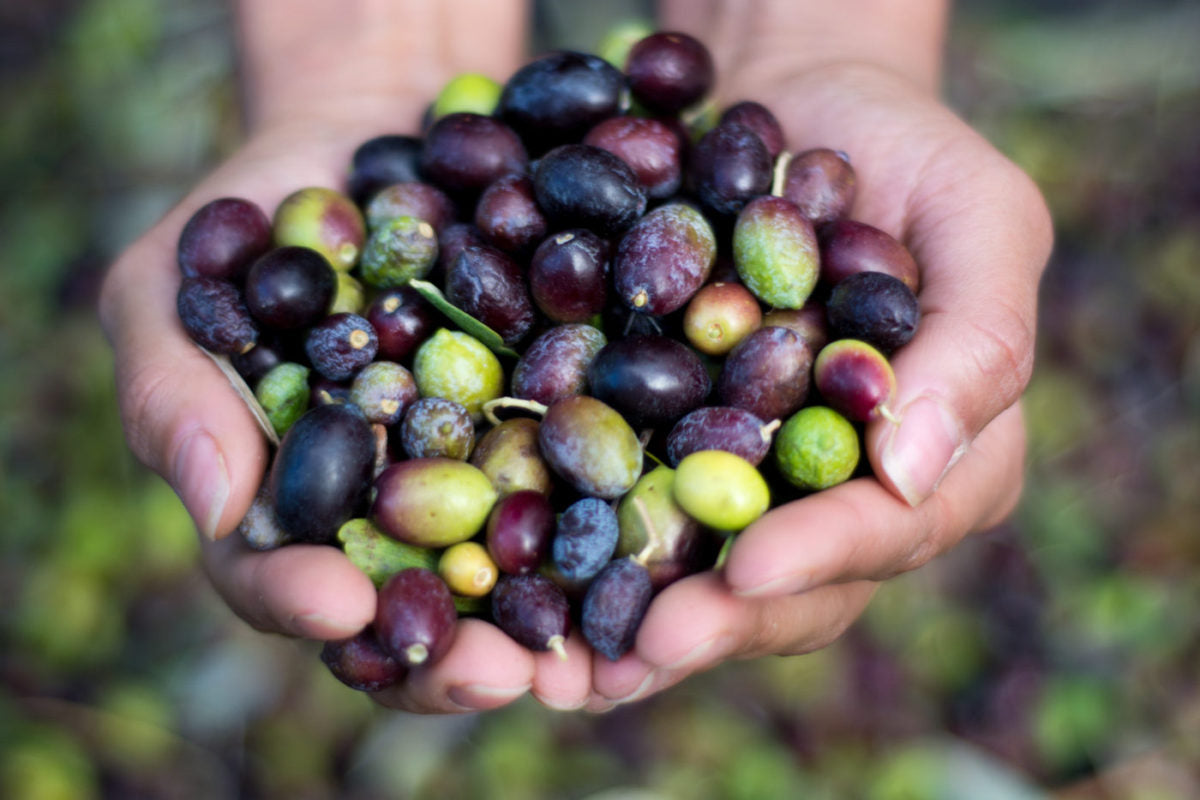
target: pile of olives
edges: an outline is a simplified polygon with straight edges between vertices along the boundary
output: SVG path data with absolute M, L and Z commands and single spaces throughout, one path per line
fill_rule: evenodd
M 459 616 L 481 615 L 530 649 L 558 651 L 573 634 L 613 661 L 630 649 L 653 594 L 687 575 L 716 567 L 734 535 L 774 506 L 870 470 L 860 458 L 862 423 L 890 415 L 897 385 L 887 358 L 913 336 L 918 322 L 918 267 L 903 245 L 881 230 L 847 218 L 856 189 L 848 155 L 829 148 L 790 153 L 772 111 L 751 100 L 720 109 L 710 101 L 713 61 L 699 40 L 663 31 L 627 44 L 614 57 L 558 51 L 529 62 L 501 86 L 478 75 L 456 77 L 431 105 L 422 136 L 383 135 L 360 144 L 352 157 L 346 187 L 300 187 L 268 215 L 247 199 L 218 197 L 197 211 L 180 234 L 178 316 L 190 336 L 229 370 L 276 446 L 268 475 L 239 532 L 250 547 L 263 550 L 303 541 L 340 547 L 379 587 L 375 623 L 350 640 L 327 643 L 321 657 L 339 679 L 361 690 L 378 690 L 439 659 L 451 645 Z

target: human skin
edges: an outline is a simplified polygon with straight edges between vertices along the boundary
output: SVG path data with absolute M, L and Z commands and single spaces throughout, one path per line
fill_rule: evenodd
M 722 572 L 694 576 L 670 586 L 651 605 L 634 650 L 616 663 L 592 654 L 577 634 L 568 638 L 568 658 L 528 652 L 486 622 L 463 620 L 448 656 L 374 697 L 385 705 L 418 712 L 447 713 L 499 707 L 529 692 L 549 707 L 599 710 L 650 694 L 728 659 L 808 652 L 834 641 L 864 610 L 877 582 L 923 564 L 971 532 L 993 525 L 1010 512 L 1020 492 L 1024 442 L 1018 399 L 1031 371 L 1036 291 L 1051 240 L 1049 219 L 1034 184 L 938 101 L 937 90 L 946 8 L 940 3 L 855 0 L 832 7 L 784 0 L 676 0 L 661 4 L 662 27 L 692 32 L 712 46 L 722 100 L 759 99 L 780 116 L 792 150 L 831 145 L 850 154 L 860 185 L 852 216 L 899 236 L 922 267 L 922 325 L 915 339 L 894 357 L 901 428 L 880 421 L 868 427 L 866 449 L 880 480 L 865 477 L 774 510 L 740 535 Z M 353 147 L 378 133 L 414 131 L 427 101 L 456 72 L 480 71 L 502 81 L 522 63 L 528 8 L 518 0 L 491 3 L 360 0 L 336 4 L 306 4 L 303 16 L 284 0 L 247 0 L 238 6 L 248 126 L 246 143 L 116 261 L 105 283 L 99 311 L 116 356 L 118 394 L 131 450 L 175 487 L 201 533 L 203 564 L 214 586 L 234 612 L 258 629 L 313 639 L 337 639 L 357 632 L 375 616 L 372 584 L 335 548 L 299 545 L 259 554 L 229 535 L 250 504 L 267 465 L 267 447 L 250 414 L 214 365 L 188 341 L 173 313 L 179 277 L 173 254 L 179 231 L 196 208 L 219 196 L 247 197 L 269 211 L 292 190 L 305 185 L 341 186 Z

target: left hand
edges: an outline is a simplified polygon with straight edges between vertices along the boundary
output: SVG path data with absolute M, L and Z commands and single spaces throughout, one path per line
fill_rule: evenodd
M 750 58 L 736 64 L 723 83 L 724 100 L 757 99 L 778 115 L 794 152 L 823 145 L 848 152 L 858 177 L 858 196 L 851 217 L 884 229 L 905 242 L 921 266 L 921 325 L 915 338 L 892 358 L 899 389 L 900 426 L 882 420 L 866 426 L 865 451 L 877 477 L 860 478 L 772 510 L 740 534 L 722 572 L 693 576 L 668 587 L 652 603 L 632 652 L 613 664 L 597 657 L 593 663 L 591 709 L 644 697 L 727 660 L 806 652 L 829 645 L 862 613 L 880 581 L 915 568 L 954 546 L 968 533 L 996 525 L 1015 507 L 1022 485 L 1025 434 L 1018 400 L 1032 372 L 1037 287 L 1052 241 L 1048 212 L 1033 182 L 935 98 L 927 84 L 867 62 L 826 63 L 814 68 L 789 69 L 787 59 Z

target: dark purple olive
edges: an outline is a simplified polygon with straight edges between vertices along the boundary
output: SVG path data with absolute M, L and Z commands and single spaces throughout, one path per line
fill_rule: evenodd
M 368 308 L 365 316 L 375 331 L 378 339 L 377 358 L 399 362 L 408 359 L 420 344 L 436 330 L 437 316 L 432 307 L 412 287 L 404 286 L 388 290 L 379 295 Z
M 309 326 L 325 317 L 333 300 L 336 286 L 335 272 L 325 257 L 310 248 L 298 246 L 287 246 L 273 249 L 254 261 L 246 277 L 245 294 L 247 307 L 258 322 L 266 327 L 282 330 L 290 330 Z
M 506 344 L 512 344 L 523 338 L 537 321 L 536 312 L 527 290 L 522 270 L 510 256 L 494 247 L 467 247 L 448 268 L 445 283 L 445 294 L 449 301 L 498 333 Z
M 518 643 L 533 651 L 553 651 L 566 658 L 563 642 L 569 633 L 571 621 L 569 601 L 561 588 L 551 580 L 539 574 L 501 576 L 491 594 L 492 614 L 497 626 Z
M 674 114 L 701 100 L 712 87 L 715 77 L 715 67 L 711 55 L 703 43 L 690 35 L 678 32 L 657 32 L 637 41 L 630 51 L 626 68 L 631 93 L 644 106 L 659 113 Z
M 608 243 L 589 230 L 578 228 L 560 232 L 545 239 L 535 250 L 529 266 L 528 281 L 534 302 L 543 313 L 553 321 L 561 323 L 585 323 L 604 310 L 608 294 Z
M 799 207 L 802 213 L 817 226 L 845 217 L 849 212 L 856 194 L 856 175 L 845 153 L 825 148 L 815 148 L 795 155 L 787 165 L 783 187 L 783 196 Z
M 582 633 L 592 647 L 611 661 L 616 661 L 634 646 L 639 628 L 653 596 L 653 587 L 648 570 L 632 558 L 623 558 L 612 561 L 591 582 L 584 599 L 582 609 Z
M 835 286 L 850 276 L 862 272 L 875 272 L 887 274 L 900 280 L 914 293 L 919 290 L 919 268 L 912 255 L 902 243 L 884 231 L 858 221 L 841 219 L 822 226 L 820 232 L 821 279 L 829 286 Z
M 621 159 L 606 150 L 586 144 L 568 144 L 556 148 L 539 159 L 534 169 L 534 185 L 537 202 L 553 226 L 559 229 L 580 227 L 589 229 L 603 237 L 613 237 L 628 229 L 645 210 L 647 201 L 646 194 L 632 169 Z
M 379 691 L 395 684 L 405 677 L 406 668 L 384 650 L 377 637 L 373 627 L 369 627 L 347 639 L 325 642 L 319 657 L 334 676 L 344 684 L 359 691 L 370 692 Z
M 506 252 L 527 256 L 545 236 L 547 231 L 547 222 L 535 200 L 532 181 L 526 174 L 503 176 L 488 186 L 481 195 L 476 206 L 474 220 L 484 237 L 494 246 Z
M 375 137 L 360 144 L 352 156 L 348 188 L 349 194 L 360 205 L 365 205 L 373 194 L 384 187 L 396 183 L 420 180 L 419 168 L 422 140 L 411 136 L 390 134 Z
M 681 343 L 664 336 L 635 336 L 608 343 L 593 359 L 588 369 L 588 381 L 591 395 L 615 408 L 636 428 L 668 425 L 702 404 L 711 389 L 710 377 L 698 355 Z
M 811 369 L 814 355 L 804 340 L 792 330 L 779 327 L 762 327 L 750 334 L 726 357 L 718 382 L 718 393 L 722 404 L 746 409 L 765 421 L 784 419 L 801 407 L 808 395 Z
M 686 456 L 693 452 L 704 450 L 722 450 L 736 454 L 755 466 L 759 465 L 769 451 L 772 439 L 769 429 L 757 416 L 744 409 L 725 406 L 709 406 L 696 409 L 679 420 L 668 435 L 666 445 L 668 463 L 674 468 Z
M 378 351 L 378 337 L 372 325 L 364 318 L 356 314 L 344 312 L 328 316 L 310 329 L 305 342 L 305 351 L 313 367 L 324 377 L 334 381 L 343 381 L 352 377 L 356 372 L 374 359 Z
M 457 615 L 452 594 L 444 582 L 431 570 L 420 567 L 410 567 L 401 570 L 388 579 L 379 590 L 376 615 L 374 624 L 379 640 L 385 651 L 402 664 L 411 667 L 434 664 L 448 651 L 455 638 Z
M 703 136 L 694 151 L 689 163 L 688 177 L 692 187 L 705 210 L 718 217 L 733 217 L 751 200 L 769 192 L 772 179 L 772 162 L 768 151 L 758 134 L 746 126 L 736 123 L 726 123 L 718 125 Z
M 742 101 L 727 108 L 720 117 L 719 123 L 731 122 L 743 125 L 755 132 L 763 142 L 773 162 L 786 147 L 785 137 L 781 126 L 774 114 L 765 106 L 754 101 Z
M 177 244 L 177 260 L 183 275 L 225 279 L 235 281 L 240 280 L 253 260 L 268 250 L 271 244 L 271 223 L 266 215 L 255 203 L 239 198 L 222 198 L 209 202 L 194 213 L 184 226 Z
M 529 62 L 511 76 L 505 85 L 497 109 L 498 115 L 519 134 L 534 154 L 544 152 L 557 145 L 580 140 L 591 127 L 618 112 L 621 95 L 625 82 L 620 72 L 606 61 L 594 55 L 560 50 Z
M 915 334 L 920 320 L 919 303 L 912 291 L 900 280 L 884 273 L 874 272 L 862 272 L 847 277 L 834 287 L 826 304 L 827 314 L 831 332 L 838 338 L 864 340 L 887 355 L 910 341 Z
M 334 541 L 340 525 L 363 510 L 372 477 L 375 455 L 375 438 L 365 417 L 355 406 L 346 404 L 329 404 L 310 409 L 291 426 L 281 442 L 267 479 L 277 519 L 292 539 L 305 542 L 326 543 Z
M 455 194 L 476 195 L 502 175 L 524 172 L 529 159 L 523 145 L 515 133 L 500 120 L 471 113 L 453 113 L 437 119 L 425 137 L 421 163 L 423 173 L 445 191 Z
M 255 344 L 258 337 L 258 330 L 237 287 L 231 282 L 223 279 L 202 277 L 185 277 L 181 282 L 177 297 L 177 313 L 184 328 L 192 340 L 211 352 L 229 355 L 248 352 Z
M 599 147 L 616 155 L 628 164 L 651 199 L 666 199 L 677 193 L 682 181 L 683 144 L 675 131 L 665 122 L 655 119 L 626 116 L 615 116 L 603 121 L 588 132 L 582 143 Z

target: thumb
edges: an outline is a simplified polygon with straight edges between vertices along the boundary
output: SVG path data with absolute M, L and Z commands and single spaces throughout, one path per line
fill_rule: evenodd
M 99 302 L 100 321 L 114 349 L 118 398 L 127 441 L 138 459 L 162 476 L 177 492 L 200 532 L 210 540 L 230 534 L 249 508 L 268 461 L 265 440 L 247 407 L 215 363 L 190 341 L 177 318 L 176 297 L 181 278 L 175 265 L 174 242 L 169 232 L 179 230 L 188 212 L 178 207 L 115 263 L 106 278 Z
M 914 507 L 929 497 L 983 428 L 1018 400 L 1032 374 L 1038 281 L 1047 260 L 1052 236 L 1048 213 L 1037 187 L 1018 169 L 984 144 L 982 155 L 972 136 L 960 152 L 946 154 L 937 173 L 924 183 L 908 220 L 908 243 L 923 271 L 919 296 L 922 318 L 916 335 L 892 360 L 898 386 L 894 421 L 879 420 L 867 426 L 866 450 L 877 475 L 890 490 Z M 963 186 L 972 186 L 972 194 L 964 199 Z

